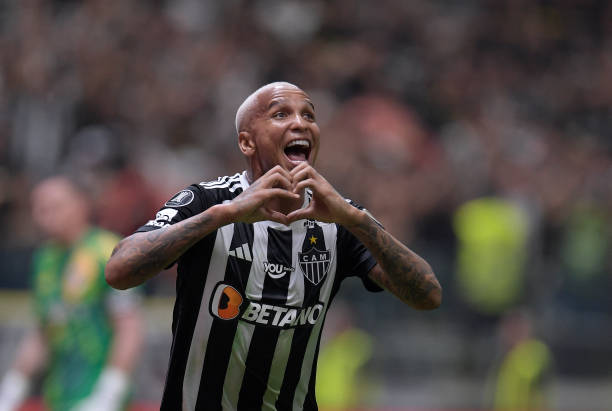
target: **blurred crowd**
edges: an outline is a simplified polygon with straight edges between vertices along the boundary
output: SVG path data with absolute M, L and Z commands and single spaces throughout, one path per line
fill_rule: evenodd
M 0 246 L 5 259 L 39 241 L 29 219 L 29 188 L 43 176 L 69 169 L 86 178 L 97 201 L 97 221 L 104 227 L 126 235 L 148 220 L 162 201 L 186 185 L 242 170 L 245 166 L 237 148 L 233 122 L 236 108 L 249 93 L 264 83 L 277 80 L 291 81 L 311 93 L 323 134 L 318 168 L 342 193 L 367 207 L 396 235 L 430 260 L 446 290 L 442 318 L 480 324 L 501 318 L 510 309 L 525 308 L 541 321 L 536 328 L 553 340 L 566 341 L 573 333 L 601 333 L 600 322 L 584 321 L 584 313 L 610 314 L 612 307 L 612 26 L 612 4 L 605 0 L 399 1 L 226 1 L 174 0 L 138 1 L 104 0 L 3 0 L 0 7 Z M 505 283 L 501 296 L 491 291 L 503 276 Z M 584 371 L 584 366 L 569 361 L 566 368 Z M 612 345 L 609 331 L 601 343 Z M 581 348 L 559 346 L 558 352 Z

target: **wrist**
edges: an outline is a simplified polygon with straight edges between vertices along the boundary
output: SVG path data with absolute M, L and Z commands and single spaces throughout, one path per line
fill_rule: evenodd
M 227 225 L 235 221 L 236 212 L 236 208 L 234 204 L 230 202 L 231 203 L 220 204 L 214 205 L 207 210 L 211 213 L 213 220 L 217 222 L 219 227 Z
M 363 223 L 368 217 L 367 213 L 364 211 L 352 206 L 352 205 L 348 204 L 348 209 L 344 220 L 340 223 L 349 230 L 354 227 Z

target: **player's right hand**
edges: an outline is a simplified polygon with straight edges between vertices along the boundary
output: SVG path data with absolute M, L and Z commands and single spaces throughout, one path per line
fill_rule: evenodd
M 242 193 L 230 202 L 233 208 L 234 221 L 238 222 L 253 223 L 259 221 L 268 220 L 278 222 L 284 224 L 288 224 L 288 219 L 286 215 L 269 207 L 270 203 L 279 200 L 298 200 L 301 195 L 293 193 L 292 177 L 288 171 L 277 165 L 254 182 Z

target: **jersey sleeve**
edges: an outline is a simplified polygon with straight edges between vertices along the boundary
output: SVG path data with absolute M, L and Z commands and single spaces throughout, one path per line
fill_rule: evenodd
M 136 230 L 136 232 L 145 232 L 150 231 L 174 224 L 196 215 L 210 207 L 202 189 L 197 184 L 193 184 L 182 190 L 176 194 L 164 204 L 156 214 L 154 219 L 149 220 L 148 222 Z
M 356 276 L 361 279 L 366 289 L 373 292 L 383 291 L 383 289 L 370 279 L 368 275 L 369 271 L 378 263 L 363 243 L 345 228 L 338 224 L 338 266 L 337 271 L 343 278 L 351 276 Z M 364 211 L 364 208 L 349 200 L 346 200 L 352 205 Z

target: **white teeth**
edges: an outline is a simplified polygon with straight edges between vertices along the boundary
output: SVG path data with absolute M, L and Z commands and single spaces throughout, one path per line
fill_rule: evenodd
M 310 147 L 310 142 L 307 140 L 293 140 L 295 141 L 291 141 L 286 147 L 300 146 L 304 146 L 308 148 Z

